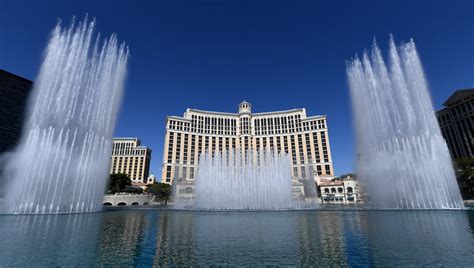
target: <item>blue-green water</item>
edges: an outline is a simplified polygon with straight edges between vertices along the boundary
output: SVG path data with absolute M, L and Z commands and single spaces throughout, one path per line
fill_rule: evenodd
M 99 213 L 66 215 L 20 216 L 0 215 L 0 266 L 113 266 L 226 265 L 255 265 L 260 264 L 300 266 L 305 265 L 357 266 L 375 265 L 379 266 L 420 265 L 469 266 L 474 265 L 474 211 L 363 211 L 359 210 L 343 211 L 246 212 L 201 212 L 167 211 L 145 209 L 113 211 Z

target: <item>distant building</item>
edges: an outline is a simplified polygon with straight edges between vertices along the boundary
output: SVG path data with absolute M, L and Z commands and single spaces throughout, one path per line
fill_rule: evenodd
M 351 177 L 347 177 L 342 180 L 322 181 L 318 182 L 318 187 L 320 188 L 321 200 L 322 203 L 354 203 L 359 202 L 360 193 L 359 188 L 359 183 Z
M 11 73 L 4 70 L 0 70 L 0 154 L 13 149 L 19 140 L 24 122 L 26 107 L 28 96 L 32 88 L 32 81 L 26 79 Z
M 156 179 L 154 175 L 149 175 L 145 181 L 137 180 L 132 181 L 132 187 L 139 187 L 145 190 L 148 188 L 148 185 L 153 184 L 156 182 Z
M 452 157 L 456 159 L 474 156 L 474 89 L 465 89 L 463 90 L 456 90 L 443 104 L 445 107 L 436 113 L 442 134 L 446 141 Z
M 320 175 L 333 175 L 333 168 L 326 117 L 325 115 L 307 116 L 305 108 L 288 110 L 257 113 L 252 113 L 250 103 L 244 101 L 238 105 L 238 113 L 217 112 L 192 109 L 188 108 L 182 117 L 174 116 L 167 116 L 166 131 L 161 181 L 165 183 L 171 183 L 175 180 L 182 182 L 195 180 L 199 163 L 199 157 L 202 152 L 226 152 L 230 150 L 271 150 L 287 153 L 291 156 L 291 178 L 295 180 L 312 178 L 314 172 Z
M 153 175 L 148 176 L 147 180 L 146 184 L 147 182 L 147 186 L 149 184 L 154 184 L 156 182 L 156 178 L 155 175 L 151 174 Z
M 150 161 L 152 150 L 144 146 L 141 146 L 141 141 L 137 138 L 113 138 L 113 144 L 110 173 L 112 174 L 123 173 L 129 175 L 132 181 L 132 184 L 146 183 L 149 176 Z

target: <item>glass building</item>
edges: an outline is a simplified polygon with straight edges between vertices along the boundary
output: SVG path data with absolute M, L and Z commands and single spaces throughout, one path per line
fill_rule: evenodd
M 0 154 L 1 154 L 7 151 L 11 151 L 17 143 L 20 137 L 24 121 L 27 101 L 27 99 L 32 87 L 32 81 L 0 69 Z

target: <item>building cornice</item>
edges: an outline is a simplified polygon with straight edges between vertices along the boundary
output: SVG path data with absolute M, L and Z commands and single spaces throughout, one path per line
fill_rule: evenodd
M 306 114 L 305 108 L 298 108 L 294 109 L 285 110 L 277 111 L 264 112 L 252 113 L 248 113 L 253 117 L 267 116 L 276 115 L 286 114 L 297 113 L 301 113 Z M 193 113 L 197 113 L 215 115 L 228 116 L 237 117 L 240 115 L 237 113 L 220 112 L 212 111 L 201 110 L 197 109 L 189 108 L 186 111 L 185 115 L 188 113 L 192 112 Z M 181 120 L 190 121 L 190 120 L 185 118 L 185 116 L 184 117 L 174 116 L 167 116 L 167 118 L 177 119 Z M 318 118 L 325 117 L 325 115 L 315 115 L 317 116 L 312 116 L 306 118 Z
M 172 119 L 187 122 L 192 122 L 192 120 L 188 118 L 188 113 L 195 113 L 207 115 L 215 115 L 220 116 L 233 117 L 237 118 L 243 114 L 247 114 L 255 118 L 269 116 L 275 116 L 289 114 L 301 113 L 305 116 L 302 116 L 301 121 L 308 121 L 318 119 L 326 119 L 328 115 L 320 115 L 306 116 L 306 108 L 298 108 L 286 110 L 276 111 L 265 112 L 251 113 L 240 113 L 242 114 L 234 113 L 222 112 L 210 111 L 188 108 L 184 114 L 183 117 L 179 116 L 169 115 L 165 118 Z
M 303 121 L 308 121 L 316 119 L 325 119 L 328 117 L 325 115 L 314 115 L 316 116 L 311 116 L 301 119 Z
M 220 115 L 229 116 L 233 116 L 238 117 L 238 113 L 219 112 L 213 111 L 200 110 L 198 109 L 188 108 L 186 112 L 186 113 L 191 112 L 207 114 Z
M 294 109 L 285 110 L 277 111 L 263 112 L 257 113 L 253 113 L 252 115 L 257 117 L 258 116 L 277 115 L 280 114 L 297 113 L 300 112 L 305 113 L 305 109 L 303 108 L 298 108 Z
M 193 122 L 191 121 L 193 120 L 189 119 L 183 117 L 175 116 L 167 116 L 167 119 L 172 119 L 179 120 L 187 122 Z

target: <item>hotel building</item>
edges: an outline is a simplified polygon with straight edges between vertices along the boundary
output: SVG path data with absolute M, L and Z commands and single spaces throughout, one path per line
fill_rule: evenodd
M 32 88 L 33 82 L 24 78 L 0 69 L 0 150 L 0 154 L 13 149 L 20 138 L 25 116 L 27 100 Z
M 244 101 L 238 105 L 238 113 L 215 112 L 192 109 L 188 108 L 182 117 L 174 116 L 167 116 L 166 131 L 161 180 L 165 183 L 173 183 L 173 181 L 192 181 L 196 178 L 200 154 L 205 151 L 214 152 L 225 152 L 231 150 L 273 150 L 291 155 L 291 176 L 293 180 L 312 178 L 314 174 L 333 176 L 333 168 L 326 117 L 322 115 L 314 116 L 307 116 L 305 108 L 280 111 L 257 113 L 252 113 L 250 103 Z
M 139 138 L 114 138 L 112 152 L 110 174 L 123 173 L 129 175 L 133 183 L 146 183 L 149 173 L 151 154 L 151 149 L 141 145 Z
M 456 90 L 443 104 L 445 107 L 436 113 L 442 134 L 446 141 L 452 157 L 454 159 L 465 158 L 474 156 L 474 89 Z

